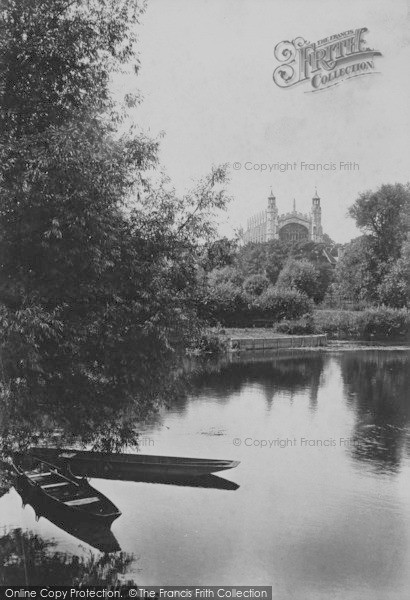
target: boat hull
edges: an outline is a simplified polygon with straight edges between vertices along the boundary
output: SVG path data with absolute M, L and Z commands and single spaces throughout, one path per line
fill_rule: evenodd
M 15 487 L 21 498 L 24 505 L 30 505 L 33 509 L 37 519 L 42 517 L 46 519 L 71 535 L 104 553 L 111 553 L 120 551 L 121 549 L 116 539 L 110 529 L 110 523 L 95 521 L 89 519 L 73 518 L 72 511 L 63 510 L 60 505 L 46 501 L 43 495 L 32 492 L 31 486 L 21 485 L 18 480 Z
M 143 478 L 147 476 L 151 478 L 187 478 L 200 477 L 236 467 L 239 463 L 238 461 L 157 456 L 152 455 L 112 454 L 64 449 L 36 448 L 29 448 L 30 455 L 50 461 L 59 466 L 66 464 L 70 466 L 73 473 L 77 475 L 89 475 L 91 471 L 94 477 L 106 477 L 113 474 L 119 479 L 128 479 Z
M 120 513 L 107 516 L 94 514 L 80 511 L 76 511 L 72 508 L 66 506 L 55 499 L 42 493 L 42 492 L 34 487 L 29 485 L 23 476 L 18 483 L 18 491 L 21 491 L 28 500 L 30 504 L 38 506 L 43 506 L 45 511 L 51 511 L 55 514 L 59 515 L 62 519 L 70 519 L 82 525 L 91 523 L 100 524 L 105 527 L 109 528 L 115 519 L 119 517 Z
M 78 522 L 90 523 L 91 522 L 98 523 L 106 527 L 110 527 L 113 521 L 121 515 L 116 506 L 102 494 L 89 485 L 86 481 L 72 483 L 82 493 L 68 503 L 61 500 L 46 492 L 44 488 L 49 486 L 41 486 L 30 478 L 29 472 L 24 471 L 18 464 L 16 470 L 18 474 L 17 478 L 16 489 L 33 502 L 44 506 L 46 510 L 51 510 L 55 513 L 59 514 L 63 517 L 71 518 Z M 79 508 L 84 501 L 79 498 L 87 496 L 99 501 L 104 508 L 104 512 L 99 513 Z M 54 464 L 47 461 L 47 465 L 53 468 Z M 63 476 L 66 481 L 73 481 L 73 478 L 70 479 Z M 40 460 L 44 460 L 36 456 L 34 460 Z

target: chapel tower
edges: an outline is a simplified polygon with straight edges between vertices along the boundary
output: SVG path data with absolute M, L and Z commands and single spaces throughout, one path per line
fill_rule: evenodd
M 311 221 L 311 229 L 310 236 L 312 241 L 317 242 L 321 242 L 323 237 L 323 233 L 321 219 L 321 211 L 320 198 L 316 190 L 313 198 L 312 198 Z
M 276 199 L 271 189 L 270 194 L 268 198 L 267 221 L 267 225 L 266 238 L 267 241 L 275 239 L 278 237 L 278 209 L 276 205 Z

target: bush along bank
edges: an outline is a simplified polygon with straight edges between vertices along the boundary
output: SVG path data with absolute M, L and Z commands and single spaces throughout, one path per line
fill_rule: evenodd
M 224 330 L 220 328 L 208 329 L 205 328 L 193 342 L 191 346 L 187 350 L 188 355 L 207 356 L 218 356 L 224 354 L 228 351 L 229 343 L 229 339 Z
M 361 311 L 337 310 L 316 310 L 313 315 L 313 321 L 315 333 L 327 333 L 330 338 L 338 339 L 375 340 L 387 340 L 410 341 L 410 314 L 408 309 L 395 309 L 382 306 L 371 308 Z
M 291 289 L 280 289 L 273 287 L 268 287 L 260 296 L 254 296 L 234 287 L 229 283 L 217 286 L 209 291 L 201 303 L 201 316 L 212 326 L 219 325 L 226 327 L 242 327 L 257 326 L 272 327 L 277 323 L 285 319 L 295 320 L 313 311 L 313 302 L 306 295 Z

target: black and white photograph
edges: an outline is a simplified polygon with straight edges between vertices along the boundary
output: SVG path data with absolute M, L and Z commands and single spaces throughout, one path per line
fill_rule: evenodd
M 145 600 L 409 600 L 410 594 L 410 0 L 0 0 L 0 599 L 135 598 Z

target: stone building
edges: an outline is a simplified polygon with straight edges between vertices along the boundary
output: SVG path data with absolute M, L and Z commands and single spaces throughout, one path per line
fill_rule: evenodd
M 272 192 L 268 198 L 268 208 L 248 219 L 247 228 L 244 234 L 244 243 L 254 242 L 261 243 L 276 239 L 299 242 L 299 241 L 308 240 L 319 242 L 323 241 L 323 233 L 321 221 L 321 210 L 320 199 L 316 191 L 312 199 L 311 210 L 309 214 L 297 212 L 295 200 L 293 202 L 293 211 L 279 215 L 275 197 Z

